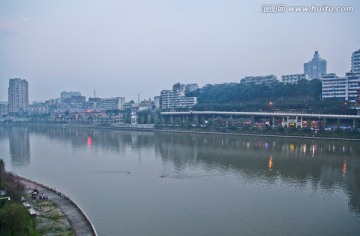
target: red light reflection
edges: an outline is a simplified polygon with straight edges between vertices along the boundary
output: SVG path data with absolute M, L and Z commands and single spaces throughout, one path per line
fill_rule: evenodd
M 91 148 L 92 144 L 92 138 L 89 136 L 88 135 L 87 141 L 88 147 Z

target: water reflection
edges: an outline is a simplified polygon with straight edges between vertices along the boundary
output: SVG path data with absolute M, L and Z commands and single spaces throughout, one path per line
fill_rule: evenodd
M 250 183 L 261 181 L 270 185 L 277 181 L 287 184 L 301 187 L 312 186 L 314 191 L 319 190 L 333 192 L 342 187 L 349 197 L 349 208 L 360 214 L 360 148 L 357 143 L 351 142 L 320 140 L 294 140 L 270 138 L 244 137 L 216 135 L 178 134 L 105 130 L 79 129 L 38 127 L 34 128 L 0 128 L 0 137 L 9 136 L 11 157 L 13 165 L 19 166 L 30 165 L 30 137 L 29 133 L 52 140 L 71 143 L 73 148 L 89 148 L 97 150 L 109 150 L 113 152 L 126 154 L 129 149 L 138 151 L 140 162 L 142 152 L 155 150 L 155 156 L 160 159 L 164 166 L 172 168 L 169 170 L 165 168 L 161 176 L 172 178 L 181 178 L 181 176 L 194 177 L 196 168 L 203 170 L 208 176 L 212 176 L 214 172 L 220 172 L 224 175 L 230 173 Z
M 89 136 L 88 135 L 87 141 L 88 147 L 91 148 L 92 144 L 92 138 Z
M 349 194 L 349 207 L 360 214 L 360 174 L 359 148 L 355 143 L 334 141 L 291 140 L 283 139 L 254 138 L 248 137 L 226 137 L 199 135 L 157 134 L 155 137 L 155 145 L 156 151 L 160 153 L 162 160 L 166 163 L 172 163 L 176 170 L 183 170 L 197 166 L 203 166 L 208 170 L 220 169 L 224 171 L 235 171 L 244 179 L 250 182 L 264 181 L 273 184 L 275 180 L 280 180 L 284 183 L 304 187 L 309 184 L 315 189 L 320 189 L 324 191 L 333 192 L 340 186 Z M 274 170 L 274 162 L 276 162 L 276 167 Z
M 270 171 L 272 171 L 273 163 L 272 159 L 272 155 L 271 155 L 269 160 L 268 167 Z
M 72 147 L 76 149 L 85 147 L 98 148 L 109 150 L 122 153 L 125 152 L 129 148 L 133 149 L 140 148 L 150 148 L 153 144 L 153 133 L 147 132 L 116 131 L 110 130 L 88 129 L 55 128 L 49 127 L 32 127 L 28 129 L 33 133 L 43 136 L 51 140 L 66 140 L 71 143 Z
M 16 166 L 20 167 L 27 166 L 30 164 L 30 137 L 28 129 L 24 128 L 19 128 L 13 127 L 8 130 L 9 143 L 12 166 Z

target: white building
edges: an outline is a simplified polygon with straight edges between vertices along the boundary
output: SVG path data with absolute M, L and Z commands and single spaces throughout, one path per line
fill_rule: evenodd
M 284 84 L 288 83 L 293 84 L 297 84 L 299 80 L 306 80 L 308 79 L 308 75 L 304 74 L 293 74 L 289 75 L 285 75 L 281 76 L 281 82 L 286 83 Z
M 323 74 L 326 74 L 327 72 L 327 61 L 321 58 L 320 57 L 318 51 L 315 51 L 314 55 L 311 61 L 304 63 L 304 73 L 307 74 L 310 80 L 312 79 L 321 78 Z
M 102 99 L 98 101 L 97 106 L 99 108 L 102 110 L 122 110 L 124 109 L 125 99 L 124 97 L 114 97 L 116 98 L 112 98 Z
M 360 49 L 356 51 L 352 54 L 351 61 L 351 72 L 356 74 L 360 74 Z
M 243 77 L 240 81 L 241 84 L 253 84 L 251 83 L 257 84 L 261 84 L 266 83 L 264 84 L 272 83 L 278 81 L 276 76 L 274 75 L 268 75 L 264 76 L 248 76 L 244 78 Z
M 339 77 L 335 75 L 337 74 L 332 73 L 331 74 L 327 74 L 323 75 L 321 79 L 322 83 L 322 97 L 323 99 L 332 98 L 336 98 L 347 101 L 355 102 L 355 101 L 357 97 L 357 91 L 360 87 L 359 82 L 360 82 L 360 78 L 359 76 L 352 73 L 347 73 L 345 77 Z
M 179 104 L 181 94 L 180 91 L 168 90 L 162 90 L 161 93 L 160 98 L 161 96 L 161 109 L 173 109 L 177 108 L 177 104 Z
M 9 79 L 8 96 L 8 112 L 10 113 L 14 113 L 18 114 L 27 112 L 29 103 L 28 82 L 25 80 L 19 78 Z
M 178 108 L 190 108 L 197 104 L 197 98 L 195 97 L 180 97 L 180 102 L 179 100 Z
M 185 85 L 183 84 L 177 83 L 173 85 L 173 89 L 171 90 L 162 90 L 160 96 L 160 108 L 163 109 L 167 109 L 186 108 L 190 108 L 196 104 L 197 102 L 197 98 L 195 97 L 186 97 L 185 94 L 186 87 L 190 92 L 193 88 L 194 90 L 198 88 L 197 84 L 189 84 Z M 156 106 L 156 101 L 155 103 L 155 108 Z
M 358 92 L 360 89 L 360 73 L 356 74 L 352 73 L 346 73 L 347 80 L 348 86 L 348 100 L 353 102 L 357 100 Z

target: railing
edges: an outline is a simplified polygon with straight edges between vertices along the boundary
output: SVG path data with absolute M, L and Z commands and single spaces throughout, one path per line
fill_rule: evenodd
M 237 112 L 215 111 L 189 111 L 187 112 L 161 112 L 161 115 L 233 115 L 235 116 L 246 115 L 271 116 L 278 116 L 282 117 L 289 116 L 309 117 L 324 118 L 337 118 L 356 119 L 360 119 L 360 115 L 350 115 L 328 114 L 322 114 L 300 113 L 278 112 Z

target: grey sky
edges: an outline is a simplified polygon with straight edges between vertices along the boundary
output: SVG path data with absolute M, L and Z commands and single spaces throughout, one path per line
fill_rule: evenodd
M 350 70 L 350 54 L 360 48 L 360 1 L 272 1 L 208 0 L 51 0 L 0 0 L 0 101 L 7 101 L 8 78 L 21 77 L 29 81 L 30 102 L 59 97 L 61 91 L 79 91 L 86 96 L 92 96 L 95 88 L 98 97 L 125 96 L 127 101 L 137 98 L 139 92 L 142 99 L 158 95 L 162 89 L 168 89 L 176 82 L 191 83 L 195 82 L 202 86 L 208 83 L 238 82 L 243 76 L 254 75 L 303 73 L 303 63 L 311 59 L 317 47 L 321 57 L 328 61 L 328 71 L 341 75 Z M 275 14 L 261 12 L 261 6 L 267 3 L 284 3 L 288 6 L 293 5 L 304 5 L 355 6 L 354 13 L 292 13 L 288 12 Z

